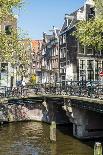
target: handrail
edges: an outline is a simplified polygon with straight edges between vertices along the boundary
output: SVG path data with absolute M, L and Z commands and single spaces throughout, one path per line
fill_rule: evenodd
M 103 97 L 103 81 L 64 81 L 64 83 L 60 82 L 50 83 L 40 83 L 30 86 L 32 85 L 28 85 L 24 87 L 22 86 L 16 87 L 12 87 L 0 86 L 0 98 L 9 97 L 15 97 L 26 96 L 32 94 L 32 95 L 34 94 L 38 95 L 39 94 L 45 94 L 62 95 L 68 95 L 77 96 L 81 97 L 81 96 L 94 98 L 98 98 L 102 99 Z

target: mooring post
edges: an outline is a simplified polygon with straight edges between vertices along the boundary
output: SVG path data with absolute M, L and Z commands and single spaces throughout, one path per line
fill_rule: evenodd
M 50 138 L 51 142 L 56 142 L 56 122 L 54 121 L 51 122 L 50 131 Z
M 94 146 L 94 155 L 102 155 L 102 147 L 101 143 L 97 142 L 96 142 Z
M 13 120 L 13 116 L 9 111 L 8 116 L 8 122 L 13 122 L 14 118 Z

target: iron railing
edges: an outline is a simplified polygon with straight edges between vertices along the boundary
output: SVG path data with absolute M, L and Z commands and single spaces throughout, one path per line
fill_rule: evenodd
M 99 81 L 62 81 L 64 82 L 51 83 L 37 84 L 34 86 L 28 86 L 29 89 L 33 89 L 35 94 L 52 94 L 61 95 L 65 94 L 63 95 L 81 96 L 89 97 L 94 98 L 102 98 L 103 94 L 103 82 Z
M 14 88 L 8 87 L 0 87 L 0 98 L 7 97 L 11 97 L 15 96 L 17 97 L 30 95 L 41 94 L 59 95 L 67 95 L 83 97 L 82 96 L 86 97 L 97 98 L 103 99 L 103 82 L 99 81 L 65 81 L 62 83 L 63 82 L 51 83 L 46 83 L 42 84 L 28 85 L 25 87 L 19 86 L 21 87 L 12 87 Z

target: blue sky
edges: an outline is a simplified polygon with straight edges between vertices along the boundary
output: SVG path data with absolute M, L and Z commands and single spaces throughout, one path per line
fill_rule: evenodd
M 42 34 L 43 32 L 47 32 L 48 33 L 50 29 L 54 26 L 60 29 L 63 24 L 64 18 L 65 13 L 70 13 L 74 11 L 83 5 L 85 0 L 24 0 L 25 3 L 23 4 L 22 9 L 21 9 L 18 11 L 17 12 L 19 16 L 18 19 L 18 26 L 26 33 L 28 33 L 29 37 L 33 39 L 42 39 Z

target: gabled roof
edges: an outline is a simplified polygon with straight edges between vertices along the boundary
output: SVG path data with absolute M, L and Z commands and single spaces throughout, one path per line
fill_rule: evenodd
M 69 30 L 71 28 L 78 22 L 77 17 L 77 13 L 79 10 L 84 11 L 84 6 L 82 6 L 82 7 L 70 14 L 69 15 L 69 16 L 73 16 L 74 17 L 73 20 L 69 19 L 68 20 L 69 25 L 70 23 Z M 68 29 L 66 22 L 66 20 L 65 20 L 61 30 L 61 33 L 67 29 Z M 71 21 L 72 21 L 72 22 L 71 23 Z

